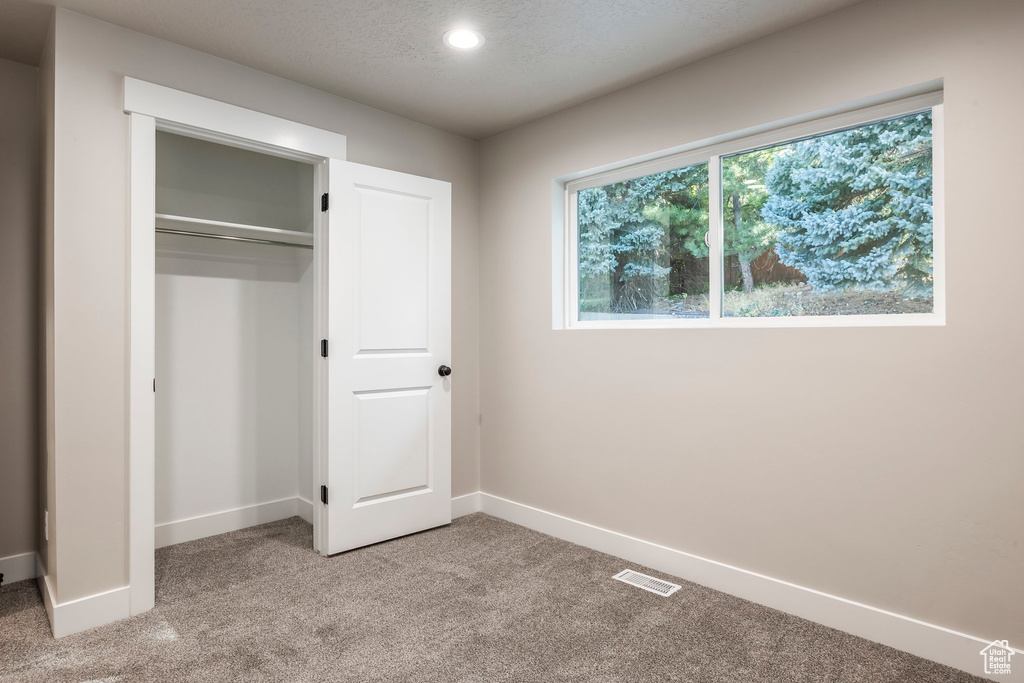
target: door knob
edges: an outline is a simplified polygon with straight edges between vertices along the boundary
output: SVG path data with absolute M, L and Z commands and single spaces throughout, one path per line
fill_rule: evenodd
M 450 376 L 452 372 L 451 368 L 445 365 L 441 365 L 438 369 L 439 376 L 444 377 Z

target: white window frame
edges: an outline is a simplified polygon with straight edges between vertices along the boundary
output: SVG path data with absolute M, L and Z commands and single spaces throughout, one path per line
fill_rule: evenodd
M 553 324 L 556 329 L 732 328 L 797 327 L 936 326 L 945 325 L 945 278 L 943 112 L 941 91 L 937 91 L 753 134 L 732 136 L 722 141 L 695 144 L 689 149 L 567 181 L 564 185 L 561 245 L 555 241 L 555 313 Z M 933 309 L 931 313 L 814 316 L 748 317 L 723 317 L 722 308 L 724 267 L 721 183 L 721 157 L 824 135 L 928 109 L 932 111 L 933 155 Z M 579 320 L 577 195 L 578 191 L 700 163 L 709 164 L 709 212 L 710 314 L 708 318 L 656 318 L 600 320 Z

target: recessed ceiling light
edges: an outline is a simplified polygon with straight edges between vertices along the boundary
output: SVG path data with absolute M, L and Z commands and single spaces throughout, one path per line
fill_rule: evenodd
M 478 48 L 483 44 L 484 40 L 483 36 L 478 32 L 467 29 L 454 29 L 443 34 L 443 42 L 450 47 L 460 50 L 472 50 Z

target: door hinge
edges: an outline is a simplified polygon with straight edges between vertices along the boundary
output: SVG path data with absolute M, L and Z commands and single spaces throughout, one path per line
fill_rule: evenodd
M 320 350 L 321 356 L 325 358 L 328 357 L 328 339 L 321 339 L 321 348 Z
M 153 382 L 153 391 L 155 394 L 156 390 L 156 381 L 154 377 Z
M 328 211 L 329 205 L 329 197 L 328 193 L 323 193 L 321 199 L 321 211 L 324 212 Z
M 328 505 L 328 489 L 326 485 L 322 485 L 320 493 L 321 501 L 324 505 Z

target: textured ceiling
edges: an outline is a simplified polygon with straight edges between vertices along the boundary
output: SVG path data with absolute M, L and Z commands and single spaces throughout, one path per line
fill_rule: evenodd
M 855 0 L 495 0 L 56 0 L 62 7 L 265 71 L 472 138 L 482 138 L 762 36 L 859 2 Z M 36 64 L 46 32 L 50 0 L 0 0 L 0 57 Z M 442 32 L 459 25 L 471 26 L 485 35 L 485 46 L 474 52 L 456 53 L 441 43 Z

